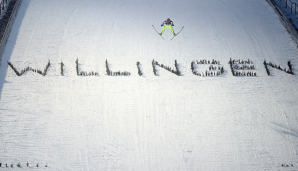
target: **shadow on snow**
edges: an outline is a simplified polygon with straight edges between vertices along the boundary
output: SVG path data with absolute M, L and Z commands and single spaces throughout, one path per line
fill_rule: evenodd
M 19 31 L 27 9 L 29 4 L 29 0 L 22 0 L 18 11 L 15 20 L 11 29 L 12 29 L 9 36 L 2 58 L 0 69 L 0 99 L 1 101 L 3 87 L 5 83 L 8 83 L 5 79 L 7 72 L 8 66 L 7 61 L 9 61 L 12 54 L 14 48 L 16 44 L 18 33 Z

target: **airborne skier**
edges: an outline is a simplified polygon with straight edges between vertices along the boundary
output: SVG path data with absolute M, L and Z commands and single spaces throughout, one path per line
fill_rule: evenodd
M 171 30 L 173 34 L 174 37 L 176 35 L 174 31 L 173 26 L 174 26 L 173 21 L 170 20 L 170 18 L 168 18 L 160 25 L 163 26 L 164 26 L 161 33 L 158 34 L 162 35 L 167 28 L 171 29 Z
M 153 29 L 164 39 L 162 36 L 164 32 L 167 28 L 171 29 L 173 36 L 173 38 L 171 40 L 177 36 L 182 30 L 184 27 L 184 26 L 182 27 L 180 31 L 176 34 L 174 31 L 173 26 L 174 26 L 173 21 L 170 20 L 170 18 L 168 18 L 160 25 L 163 26 L 162 32 L 160 33 L 156 30 L 154 26 L 152 24 Z

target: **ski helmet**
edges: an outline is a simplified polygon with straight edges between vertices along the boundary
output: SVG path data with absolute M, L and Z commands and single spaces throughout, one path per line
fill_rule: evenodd
M 170 18 L 167 18 L 166 21 L 171 21 Z

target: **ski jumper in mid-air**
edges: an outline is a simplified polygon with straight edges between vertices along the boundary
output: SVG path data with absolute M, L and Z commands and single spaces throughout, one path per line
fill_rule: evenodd
M 160 25 L 163 26 L 162 32 L 158 34 L 162 35 L 167 28 L 171 29 L 172 32 L 174 36 L 176 35 L 174 31 L 173 26 L 174 26 L 173 21 L 170 20 L 170 18 L 168 18 Z
M 168 18 L 160 25 L 163 26 L 162 32 L 160 33 L 156 30 L 154 26 L 152 24 L 153 29 L 155 30 L 157 34 L 159 34 L 161 38 L 165 40 L 162 35 L 163 35 L 163 34 L 167 28 L 171 29 L 173 36 L 174 37 L 170 40 L 174 39 L 183 29 L 184 27 L 184 25 L 178 33 L 175 33 L 173 27 L 174 26 L 173 21 L 170 20 L 170 18 Z

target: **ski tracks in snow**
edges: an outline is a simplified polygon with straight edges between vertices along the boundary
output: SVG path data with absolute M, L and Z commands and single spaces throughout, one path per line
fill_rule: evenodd
M 165 15 L 164 5 L 166 1 L 151 1 L 145 4 L 141 1 L 111 1 L 101 2 L 92 0 L 84 1 L 80 0 L 57 2 L 53 14 L 48 10 L 45 14 L 41 12 L 41 18 L 35 13 L 27 13 L 23 21 L 26 27 L 21 28 L 12 58 L 25 63 L 37 59 L 43 62 L 50 56 L 51 64 L 49 75 L 43 77 L 29 72 L 18 78 L 9 67 L 1 96 L 1 131 L 7 133 L 0 144 L 10 151 L 19 141 L 35 144 L 30 149 L 35 158 L 42 156 L 49 161 L 52 168 L 58 170 L 182 170 L 274 170 L 278 162 L 290 162 L 297 159 L 296 128 L 297 119 L 295 114 L 297 106 L 296 76 L 286 76 L 278 71 L 273 77 L 264 77 L 265 73 L 260 71 L 260 76 L 252 78 L 240 77 L 233 77 L 226 66 L 226 74 L 219 78 L 197 77 L 191 73 L 178 77 L 160 68 L 161 76 L 153 76 L 151 62 L 153 58 L 159 62 L 172 66 L 175 59 L 189 69 L 190 60 L 218 58 L 222 64 L 229 62 L 230 57 L 240 59 L 251 58 L 261 69 L 263 57 L 281 61 L 278 57 L 271 54 L 272 46 L 276 45 L 268 35 L 263 35 L 264 28 L 254 29 L 257 24 L 252 23 L 259 17 L 241 19 L 244 15 L 239 8 L 215 0 L 205 1 L 192 1 L 188 7 L 189 13 L 179 12 L 179 16 L 186 14 L 193 20 L 184 20 L 192 24 L 194 30 L 202 30 L 196 35 L 183 30 L 185 36 L 172 42 L 162 42 L 157 38 L 149 38 L 146 33 L 153 30 L 146 29 L 161 19 L 159 12 Z M 112 77 L 105 75 L 105 59 L 111 62 L 111 67 L 132 66 L 130 71 L 136 74 L 128 77 Z M 75 61 L 77 57 L 81 66 L 97 63 L 101 72 L 98 77 L 77 76 L 75 70 Z M 175 14 L 185 2 L 176 1 L 173 5 L 165 7 Z M 14 151 L 14 153 L 7 153 L 3 155 L 11 158 L 17 155 L 26 158 L 26 150 Z M 202 18 L 207 18 L 202 22 L 197 19 L 197 9 L 191 7 L 205 6 Z M 61 77 L 57 64 L 61 59 L 65 63 L 66 75 Z M 135 64 L 140 59 L 145 76 L 138 76 Z M 26 128 L 14 127 L 14 121 L 23 117 Z M 31 5 L 45 9 L 41 1 L 30 1 Z M 41 140 L 35 133 L 49 133 L 47 140 Z M 12 133 L 19 132 L 23 135 L 27 135 L 27 131 L 34 136 L 19 138 Z M 45 156 L 42 150 L 34 147 L 46 147 L 49 155 Z M 233 0 L 239 4 L 248 3 L 244 0 Z M 41 119 L 45 125 L 38 123 L 35 118 Z M 37 17 L 31 21 L 28 16 Z M 35 119 L 28 121 L 27 116 Z M 58 73 L 53 74 L 53 67 Z M 46 21 L 51 18 L 54 23 Z M 63 4 L 66 8 L 58 8 Z M 12 145 L 6 143 L 9 139 Z M 284 52 L 290 56 L 294 54 Z M 201 37 L 192 38 L 201 34 Z

